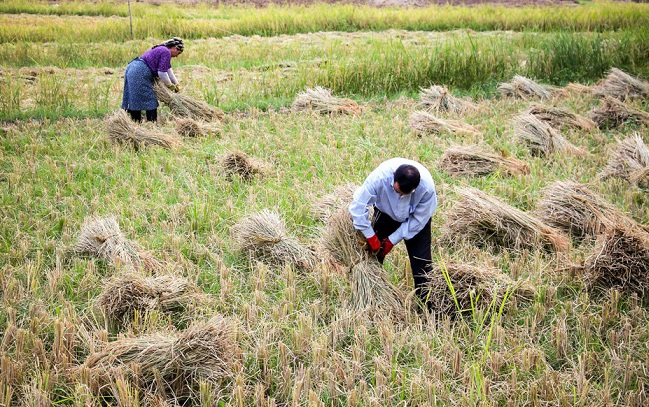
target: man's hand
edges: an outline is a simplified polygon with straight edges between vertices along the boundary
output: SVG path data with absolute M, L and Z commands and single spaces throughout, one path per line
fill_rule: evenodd
M 383 260 L 387 254 L 391 251 L 394 246 L 388 237 L 381 242 L 381 246 L 379 252 L 377 253 L 377 257 L 381 260 Z
M 366 239 L 370 249 L 371 254 L 372 254 L 376 255 L 381 249 L 381 242 L 378 238 L 376 234 L 375 234 L 371 237 Z
M 174 92 L 177 93 L 179 92 L 179 89 L 178 84 L 172 84 L 174 83 L 167 85 L 168 88 Z

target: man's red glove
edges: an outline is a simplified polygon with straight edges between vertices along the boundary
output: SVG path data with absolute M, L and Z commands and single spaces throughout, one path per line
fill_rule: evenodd
M 381 245 L 381 249 L 377 255 L 378 258 L 382 260 L 391 251 L 394 246 L 392 242 L 391 242 L 389 238 L 387 238 L 383 240 Z
M 381 242 L 378 238 L 376 234 L 375 234 L 371 237 L 366 239 L 368 244 L 370 248 L 371 253 L 376 255 L 381 249 Z

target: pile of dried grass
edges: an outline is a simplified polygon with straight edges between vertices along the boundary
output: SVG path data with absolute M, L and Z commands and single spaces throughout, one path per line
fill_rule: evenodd
M 495 245 L 518 250 L 541 245 L 548 250 L 560 252 L 566 252 L 570 246 L 570 239 L 560 231 L 545 224 L 533 216 L 509 205 L 475 188 L 458 188 L 459 199 L 447 214 L 447 221 L 442 230 L 441 243 L 451 246 L 456 246 L 463 241 L 482 246 Z
M 570 181 L 552 183 L 543 190 L 543 197 L 538 201 L 535 215 L 548 225 L 564 231 L 580 239 L 587 237 L 594 237 L 615 226 L 635 224 L 635 222 L 620 211 L 613 205 L 591 190 L 586 185 Z
M 592 109 L 589 113 L 591 119 L 597 124 L 599 128 L 609 128 L 616 127 L 627 122 L 649 124 L 649 113 L 635 108 L 624 102 L 609 96 L 605 96 L 601 101 L 599 106 Z
M 322 114 L 337 114 L 341 113 L 355 115 L 360 114 L 362 110 L 358 103 L 350 99 L 336 97 L 332 95 L 332 91 L 317 85 L 315 88 L 308 88 L 302 93 L 298 94 L 296 98 L 292 104 L 292 108 L 297 111 L 313 111 Z
M 189 118 L 178 118 L 175 120 L 176 126 L 176 131 L 181 135 L 187 137 L 197 137 L 209 135 L 215 135 L 221 133 L 221 128 L 215 123 L 207 123 L 199 122 L 193 119 Z
M 467 98 L 458 98 L 449 93 L 448 89 L 445 87 L 434 85 L 426 89 L 420 89 L 420 105 L 424 107 L 426 110 L 438 112 L 445 112 L 449 111 L 455 113 L 460 113 L 476 109 L 477 105 Z
M 82 227 L 75 251 L 105 260 L 119 266 L 129 266 L 139 270 L 142 269 L 149 272 L 158 270 L 162 268 L 161 263 L 150 254 L 144 251 L 137 243 L 130 241 L 124 237 L 115 218 L 113 217 L 101 218 L 86 218 Z
M 598 176 L 601 180 L 610 177 L 619 177 L 630 181 L 643 187 L 645 182 L 649 182 L 649 150 L 640 135 L 636 133 L 632 136 L 618 143 L 618 147 L 616 151 L 610 158 L 606 167 L 602 170 Z
M 590 86 L 585 85 L 577 83 L 570 83 L 562 89 L 562 93 L 567 96 L 571 94 L 583 95 L 584 94 L 590 94 L 592 91 L 592 87 Z
M 127 114 L 124 110 L 119 110 L 107 120 L 108 132 L 108 137 L 111 142 L 121 144 L 131 145 L 137 150 L 150 145 L 157 145 L 168 149 L 182 144 L 177 139 L 172 136 L 159 132 L 152 126 L 136 124 Z
M 327 194 L 319 198 L 312 199 L 313 203 L 311 210 L 311 212 L 315 218 L 325 222 L 339 209 L 345 207 L 345 208 L 353 201 L 353 193 L 358 189 L 359 185 L 352 183 L 347 183 L 336 188 L 333 193 Z
M 552 106 L 542 105 L 544 104 L 533 103 L 527 111 L 526 113 L 534 116 L 543 121 L 545 121 L 552 126 L 558 128 L 564 126 L 588 131 L 596 128 L 598 124 L 587 118 L 567 111 L 567 110 Z
M 196 120 L 201 120 L 207 122 L 222 121 L 225 116 L 223 111 L 210 105 L 203 101 L 197 100 L 181 93 L 175 93 L 167 88 L 162 81 L 156 80 L 153 86 L 157 99 L 168 105 L 172 113 L 176 116 L 183 118 L 190 118 Z
M 585 155 L 586 151 L 582 148 L 577 147 L 565 139 L 560 133 L 560 131 L 552 127 L 546 122 L 541 120 L 534 115 L 528 113 L 524 113 L 516 117 L 516 124 L 515 131 L 521 143 L 525 144 L 530 148 L 532 155 L 543 156 L 548 156 L 558 151 L 562 151 L 581 156 Z
M 348 209 L 347 204 L 336 210 L 328 219 L 323 229 L 320 239 L 320 244 L 328 255 L 338 264 L 348 269 L 352 269 L 355 265 L 369 260 L 369 255 L 365 247 L 366 241 L 362 233 L 354 228 L 353 221 Z
M 479 146 L 473 145 L 468 146 L 454 146 L 447 149 L 438 162 L 438 166 L 444 170 L 452 176 L 464 175 L 471 176 L 491 174 L 499 170 L 511 175 L 520 174 L 528 174 L 530 170 L 528 163 L 511 157 L 507 157 L 502 154 L 499 155 L 483 151 Z
M 221 159 L 221 167 L 224 172 L 226 179 L 231 180 L 238 176 L 245 181 L 250 181 L 256 176 L 264 174 L 267 169 L 267 165 L 258 160 L 252 158 L 240 151 L 235 151 L 225 155 Z
M 622 100 L 637 98 L 646 98 L 649 94 L 649 83 L 641 80 L 630 75 L 617 68 L 611 68 L 606 78 L 595 86 L 592 90 L 593 94 L 600 96 L 608 96 Z
M 482 133 L 470 125 L 461 121 L 455 120 L 446 120 L 438 118 L 424 111 L 416 111 L 409 117 L 409 126 L 419 136 L 431 134 L 440 134 L 445 132 L 451 134 L 480 136 Z
M 272 265 L 282 265 L 291 264 L 299 267 L 310 269 L 314 264 L 314 256 L 311 250 L 302 246 L 296 239 L 288 234 L 285 224 L 277 212 L 265 209 L 240 220 L 232 228 L 232 232 L 237 249 L 246 253 L 254 258 Z
M 107 344 L 101 351 L 91 354 L 77 372 L 82 375 L 96 394 L 104 394 L 108 386 L 118 377 L 126 376 L 141 389 L 142 393 L 161 393 L 176 397 L 189 397 L 196 394 L 200 383 L 205 381 L 218 385 L 224 380 L 231 378 L 237 364 L 237 348 L 231 324 L 221 316 L 216 316 L 205 322 L 195 323 L 187 329 L 173 335 L 158 334 L 133 338 L 124 338 Z
M 649 287 L 649 233 L 637 227 L 628 227 L 620 226 L 608 230 L 599 236 L 593 249 L 585 260 L 581 270 L 586 286 L 590 289 L 600 289 L 617 288 L 625 291 L 638 293 L 643 295 Z
M 396 288 L 389 282 L 381 265 L 375 258 L 369 258 L 355 264 L 351 270 L 351 284 L 352 288 L 351 303 L 351 309 L 361 312 L 366 312 L 372 317 L 383 317 L 387 316 L 396 320 L 404 320 L 406 316 L 405 303 L 406 297 L 404 293 Z
M 546 99 L 550 99 L 558 89 L 552 86 L 539 84 L 532 80 L 516 74 L 510 83 L 501 83 L 498 89 L 501 94 L 506 97 L 511 97 L 526 100 L 534 98 Z
M 97 307 L 102 310 L 108 320 L 119 325 L 128 325 L 133 319 L 135 313 L 145 314 L 150 311 L 159 311 L 167 313 L 180 313 L 198 304 L 201 299 L 201 293 L 195 285 L 184 278 L 168 275 L 163 275 L 152 277 L 145 277 L 137 273 L 129 272 L 111 278 L 104 286 L 102 291 L 96 300 Z

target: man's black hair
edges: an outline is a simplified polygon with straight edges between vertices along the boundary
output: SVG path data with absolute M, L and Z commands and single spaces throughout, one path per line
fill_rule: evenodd
M 420 175 L 419 171 L 415 166 L 408 164 L 401 164 L 397 169 L 394 174 L 394 181 L 398 183 L 400 191 L 405 194 L 409 194 L 419 185 L 420 181 Z

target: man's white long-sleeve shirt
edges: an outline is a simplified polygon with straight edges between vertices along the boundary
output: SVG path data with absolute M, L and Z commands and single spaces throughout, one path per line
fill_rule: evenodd
M 353 220 L 354 227 L 362 232 L 365 237 L 369 238 L 375 234 L 369 219 L 368 207 L 374 205 L 379 210 L 402 224 L 389 238 L 394 245 L 404 239 L 409 240 L 422 230 L 436 209 L 437 205 L 437 200 L 434 182 L 428 170 L 417 162 L 402 158 L 394 158 L 384 162 L 371 172 L 361 187 L 357 189 L 353 195 L 353 201 L 348 208 Z M 420 172 L 420 183 L 412 193 L 401 196 L 394 190 L 394 173 L 401 164 L 409 164 L 415 166 Z

